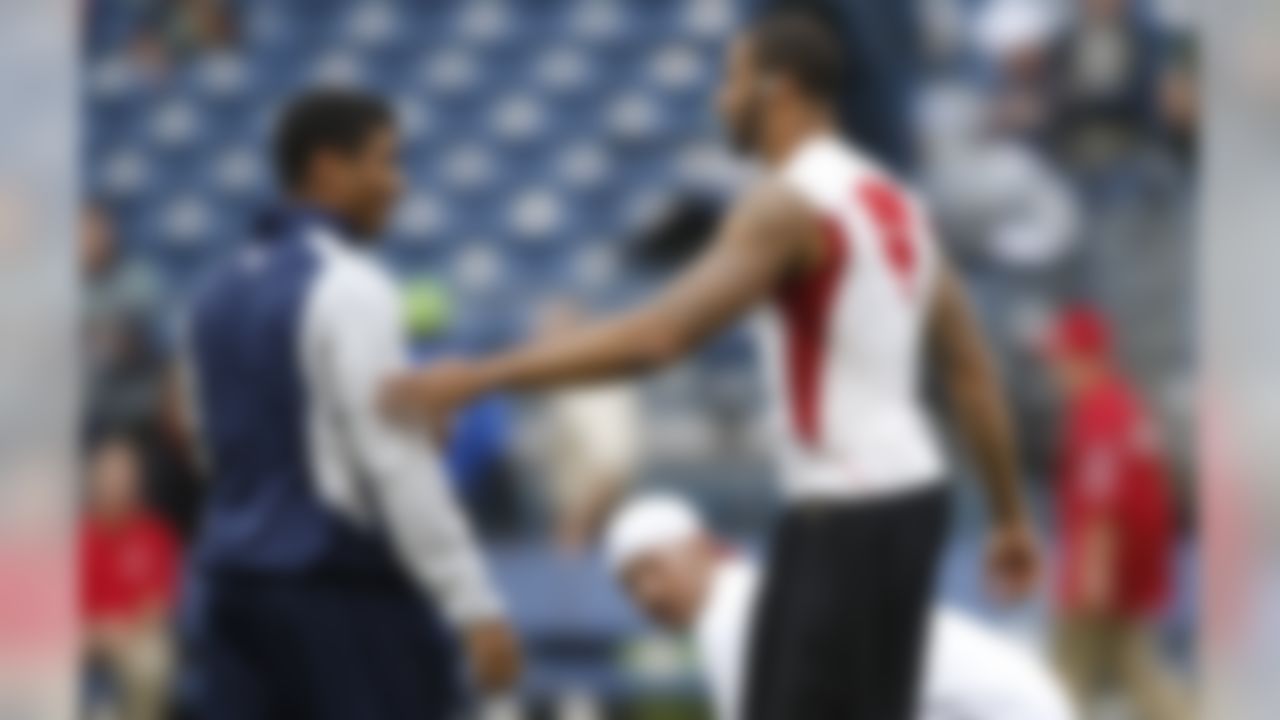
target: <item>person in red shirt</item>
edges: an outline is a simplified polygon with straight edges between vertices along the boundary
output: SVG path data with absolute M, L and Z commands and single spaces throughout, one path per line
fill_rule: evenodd
M 1162 663 L 1153 638 L 1153 620 L 1165 605 L 1170 591 L 1173 533 L 1170 490 L 1157 434 L 1138 393 L 1112 361 L 1108 323 L 1095 309 L 1081 306 L 1067 309 L 1056 319 L 1046 346 L 1046 359 L 1064 403 L 1059 469 L 1055 492 L 1059 539 L 1056 654 L 1060 669 L 1088 718 L 1103 679 L 1117 682 L 1147 720 L 1176 720 L 1190 715 L 1180 687 Z
M 170 624 L 175 598 L 180 554 L 175 533 L 167 524 L 143 505 L 141 497 L 141 468 L 137 450 L 128 439 L 110 438 L 96 446 L 89 461 L 87 506 L 80 529 L 82 613 L 86 640 L 86 659 L 90 666 L 100 668 L 111 679 L 115 716 L 127 720 L 147 720 L 164 717 L 171 671 Z

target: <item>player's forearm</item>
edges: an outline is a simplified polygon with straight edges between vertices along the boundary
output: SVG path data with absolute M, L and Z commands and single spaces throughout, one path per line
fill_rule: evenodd
M 985 368 L 953 380 L 950 394 L 953 414 L 962 431 L 969 452 L 984 485 L 989 507 L 995 521 L 1002 523 L 1018 521 L 1024 517 L 1025 511 L 1013 426 L 992 369 Z
M 1005 523 L 1020 520 L 1025 512 L 1019 480 L 1020 476 L 1014 432 L 994 360 L 986 344 L 979 321 L 957 276 L 949 267 L 944 266 L 930 328 L 934 362 L 942 380 L 952 420 L 956 423 L 985 486 L 989 506 L 995 521 Z
M 523 348 L 482 361 L 479 371 L 487 388 L 495 390 L 543 390 L 563 385 L 606 380 L 645 373 L 675 360 L 688 346 L 682 334 L 670 327 L 664 327 L 647 311 L 641 310 L 587 327 L 559 338 L 537 341 Z
M 794 268 L 803 248 L 811 247 L 819 226 L 808 206 L 785 189 L 763 184 L 736 205 L 708 250 L 657 297 L 638 310 L 595 325 L 564 337 L 533 344 L 525 349 L 484 362 L 481 374 L 488 389 L 544 389 L 563 384 L 609 379 L 646 372 L 676 360 L 708 336 L 733 322 L 775 289 L 779 281 Z

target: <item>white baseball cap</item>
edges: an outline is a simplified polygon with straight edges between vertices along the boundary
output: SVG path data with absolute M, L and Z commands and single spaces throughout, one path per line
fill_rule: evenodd
M 604 533 L 604 558 L 611 572 L 621 574 L 629 564 L 646 554 L 702 535 L 706 531 L 703 522 L 691 504 L 674 494 L 660 493 L 642 496 L 628 502 L 613 514 Z

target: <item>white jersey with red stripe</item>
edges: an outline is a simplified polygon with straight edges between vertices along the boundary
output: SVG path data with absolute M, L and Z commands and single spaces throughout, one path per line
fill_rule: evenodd
M 780 180 L 810 203 L 822 222 L 824 249 L 821 266 L 787 283 L 761 319 L 766 379 L 770 389 L 784 494 L 791 500 L 858 498 L 922 487 L 941 480 L 946 462 L 922 394 L 926 325 L 939 270 L 939 253 L 920 201 L 888 172 L 835 136 L 820 136 L 804 143 L 781 169 Z

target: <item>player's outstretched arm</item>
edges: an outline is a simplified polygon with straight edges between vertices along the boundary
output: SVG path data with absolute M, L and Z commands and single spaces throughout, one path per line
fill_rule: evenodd
M 517 390 L 543 389 L 648 372 L 680 358 L 713 333 L 731 323 L 762 298 L 770 294 L 785 275 L 795 270 L 816 243 L 810 242 L 817 226 L 809 208 L 792 192 L 776 184 L 763 184 L 738 202 L 703 255 L 657 297 L 637 309 L 589 325 L 570 334 L 481 360 L 446 362 L 397 379 L 388 385 L 384 398 L 391 411 L 403 416 L 438 416 L 447 413 L 478 394 L 496 389 Z
M 994 525 L 988 559 L 991 578 L 998 592 L 1009 598 L 1021 597 L 1033 589 L 1038 570 L 1037 553 L 1023 497 L 1013 427 L 995 367 L 978 321 L 959 278 L 944 263 L 930 318 L 929 339 L 932 364 L 941 381 L 949 412 L 984 483 Z

